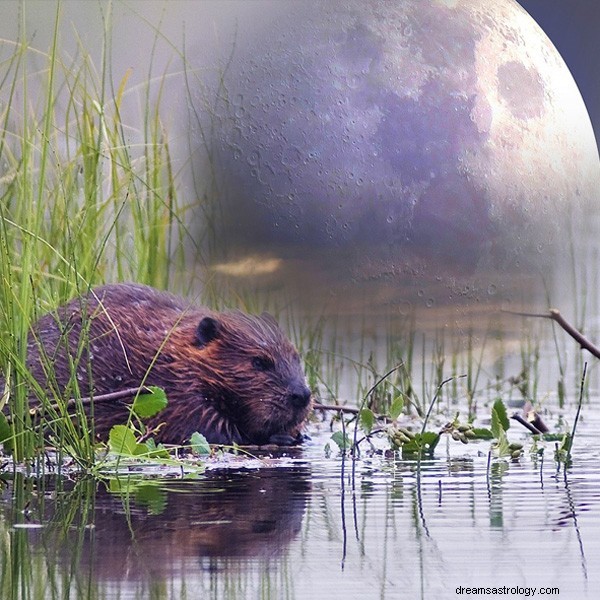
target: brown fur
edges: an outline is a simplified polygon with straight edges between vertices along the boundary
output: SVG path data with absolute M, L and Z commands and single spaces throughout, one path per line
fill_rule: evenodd
M 300 429 L 310 410 L 310 396 L 296 351 L 270 315 L 250 316 L 241 312 L 217 313 L 202 307 L 193 307 L 180 298 L 139 284 L 116 284 L 97 288 L 87 296 L 73 300 L 53 314 L 46 315 L 37 322 L 28 341 L 28 365 L 37 380 L 48 389 L 67 397 L 75 395 L 70 363 L 75 361 L 77 385 L 82 396 L 103 394 L 144 384 L 164 387 L 169 401 L 168 407 L 147 423 L 150 428 L 165 423 L 154 436 L 156 440 L 168 443 L 185 443 L 193 432 L 199 431 L 212 443 L 262 444 L 269 442 L 290 444 L 300 439 Z M 112 425 L 125 422 L 129 413 L 122 402 L 96 402 L 93 411 L 96 434 L 105 440 Z M 89 343 L 85 334 L 89 330 Z

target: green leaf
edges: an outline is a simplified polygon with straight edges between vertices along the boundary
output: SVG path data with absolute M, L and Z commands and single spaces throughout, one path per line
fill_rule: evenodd
M 565 434 L 563 433 L 545 433 L 541 436 L 544 441 L 551 442 L 560 441 L 562 442 Z
M 145 441 L 145 445 L 146 445 L 149 451 L 154 451 L 158 448 L 154 439 L 153 438 L 149 438 L 149 439 Z M 158 446 L 162 448 L 162 445 Z
M 138 395 L 133 404 L 132 410 L 141 418 L 148 418 L 155 415 L 167 406 L 168 402 L 164 389 L 155 386 L 151 386 L 147 389 L 152 390 L 148 393 L 142 393 Z
M 507 456 L 511 454 L 510 446 L 505 432 L 501 431 L 499 436 L 496 440 L 496 449 L 499 456 Z
M 394 399 L 390 407 L 390 417 L 392 420 L 396 420 L 402 412 L 404 405 L 404 400 L 402 395 L 397 395 Z
M 197 455 L 210 455 L 211 451 L 210 445 L 204 436 L 198 432 L 194 432 L 190 439 L 190 443 L 192 452 Z
M 350 438 L 341 431 L 337 431 L 331 436 L 331 440 L 341 449 L 339 450 L 344 450 L 351 446 L 351 442 Z
M 369 434 L 373 428 L 375 421 L 375 416 L 372 410 L 368 408 L 363 408 L 360 413 L 360 424 L 365 433 Z
M 478 439 L 489 440 L 494 439 L 494 435 L 489 429 L 485 428 L 474 428 L 471 430 L 474 435 L 473 439 Z
M 0 411 L 0 443 L 12 437 L 12 431 L 5 414 Z
M 144 456 L 149 458 L 153 456 L 154 455 L 150 450 L 146 444 L 147 443 L 136 443 L 136 445 L 133 451 L 132 455 L 135 456 Z
M 498 438 L 500 430 L 506 432 L 510 428 L 510 424 L 504 404 L 501 399 L 497 399 L 492 408 L 492 421 L 491 430 L 495 438 Z
M 149 457 L 156 458 L 171 458 L 171 456 L 166 448 L 161 444 L 157 446 L 153 438 L 151 438 L 145 441 L 145 445 L 147 449 Z
M 402 444 L 402 456 L 418 455 L 425 456 L 433 456 L 435 448 L 439 442 L 440 436 L 437 432 L 427 431 L 422 434 L 418 432 L 410 442 Z
M 563 436 L 561 444 L 558 450 L 565 453 L 569 453 L 571 449 L 572 445 L 572 437 L 570 433 L 564 433 Z
M 132 456 L 136 454 L 138 443 L 132 430 L 128 427 L 124 425 L 116 425 L 111 428 L 109 435 L 109 447 L 112 452 Z
M 491 432 L 496 440 L 495 447 L 498 456 L 507 456 L 511 454 L 510 445 L 507 438 L 506 433 L 507 430 L 510 426 L 505 407 L 501 399 L 497 399 L 492 407 L 491 422 Z
M 143 443 L 138 443 L 133 430 L 125 425 L 116 425 L 111 428 L 109 436 L 109 443 L 110 451 L 122 455 L 134 457 L 157 458 L 170 458 L 170 454 L 162 445 L 158 445 L 151 439 Z

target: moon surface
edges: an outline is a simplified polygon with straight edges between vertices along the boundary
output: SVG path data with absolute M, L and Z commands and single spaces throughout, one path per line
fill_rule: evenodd
M 237 50 L 214 116 L 218 125 L 213 152 L 222 195 L 217 260 L 225 273 L 228 259 L 237 265 L 245 256 L 280 260 L 282 284 L 303 274 L 308 280 L 321 278 L 350 286 L 362 281 L 393 281 L 394 294 L 414 294 L 424 280 L 438 282 L 451 299 L 458 281 L 482 281 L 485 289 L 500 289 L 503 274 L 512 280 L 546 271 L 569 243 L 595 234 L 600 171 L 597 146 L 587 111 L 572 76 L 554 46 L 532 18 L 514 0 L 401 0 L 382 2 L 332 1 L 291 3 L 287 17 Z

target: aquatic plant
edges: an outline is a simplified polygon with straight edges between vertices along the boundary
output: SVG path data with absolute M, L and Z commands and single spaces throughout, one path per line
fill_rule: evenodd
M 110 60 L 110 7 L 104 15 L 106 26 L 101 64 L 98 69 L 81 43 L 77 57 L 65 58 L 59 45 L 60 3 L 57 3 L 51 49 L 44 55 L 29 44 L 23 13 L 19 41 L 2 41 L 2 49 L 12 52 L 0 67 L 0 95 L 3 99 L 0 133 L 0 164 L 4 165 L 0 186 L 0 372 L 4 374 L 3 405 L 10 418 L 0 423 L 0 430 L 10 429 L 11 447 L 17 462 L 32 457 L 45 446 L 44 431 L 50 432 L 55 445 L 73 456 L 84 466 L 94 464 L 93 424 L 88 421 L 78 390 L 74 364 L 70 383 L 63 394 L 57 391 L 48 396 L 26 370 L 27 339 L 31 324 L 43 313 L 51 311 L 68 299 L 85 293 L 95 284 L 113 279 L 138 281 L 164 288 L 176 286 L 175 277 L 185 269 L 186 245 L 196 250 L 198 241 L 191 236 L 185 224 L 187 208 L 178 198 L 178 186 L 169 148 L 168 133 L 159 110 L 165 78 L 150 79 L 139 89 L 128 89 L 129 70 L 115 83 Z M 128 95 L 142 93 L 143 129 L 135 130 L 122 120 L 123 106 Z M 34 418 L 42 425 L 36 429 L 29 408 L 29 398 L 36 395 L 39 405 Z M 31 71 L 31 56 L 46 63 L 42 71 Z

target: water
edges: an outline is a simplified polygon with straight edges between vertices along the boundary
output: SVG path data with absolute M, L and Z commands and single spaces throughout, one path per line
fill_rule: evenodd
M 493 460 L 488 471 L 488 441 L 464 445 L 448 439 L 439 444 L 434 459 L 420 462 L 377 453 L 357 460 L 354 486 L 350 461 L 324 451 L 330 433 L 316 430 L 311 442 L 295 456 L 214 459 L 197 479 L 183 479 L 172 472 L 168 478 L 140 479 L 135 470 L 116 481 L 95 482 L 91 479 L 49 476 L 39 480 L 5 472 L 0 511 L 2 597 L 43 598 L 315 598 L 458 598 L 457 587 L 523 588 L 519 593 L 503 593 L 503 597 L 525 597 L 524 588 L 557 588 L 562 598 L 595 598 L 600 588 L 597 565 L 600 554 L 600 445 L 596 434 L 600 420 L 595 411 L 585 409 L 570 468 L 566 471 L 552 459 L 553 445 L 547 442 L 543 458 L 526 454 L 517 462 Z M 516 425 L 511 428 L 511 438 L 528 440 Z

